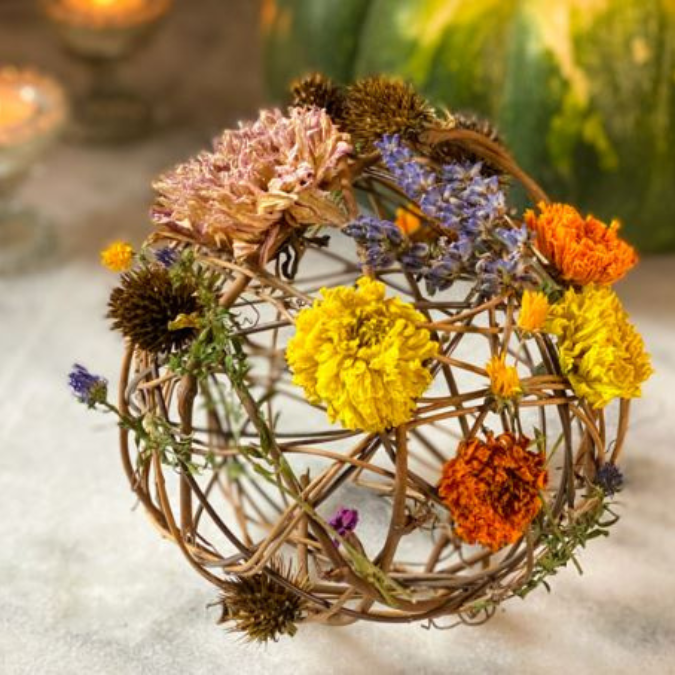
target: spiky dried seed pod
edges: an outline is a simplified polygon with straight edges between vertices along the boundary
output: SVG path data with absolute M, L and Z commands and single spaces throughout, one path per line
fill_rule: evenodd
M 113 319 L 112 328 L 119 331 L 135 345 L 148 352 L 157 354 L 179 348 L 195 336 L 195 328 L 189 326 L 173 329 L 168 325 L 182 315 L 189 316 L 200 313 L 203 308 L 197 296 L 198 284 L 194 277 L 173 277 L 168 269 L 158 265 L 154 265 L 133 270 L 121 276 L 121 284 L 112 291 L 108 305 L 108 318 Z
M 218 604 L 222 605 L 222 614 L 218 622 L 222 624 L 231 623 L 230 631 L 243 633 L 248 640 L 261 642 L 276 641 L 283 635 L 293 636 L 297 631 L 297 622 L 301 620 L 306 606 L 306 600 L 274 579 L 269 573 L 263 572 L 247 577 L 238 577 L 224 582 Z M 290 574 L 290 569 L 284 570 L 281 563 L 273 560 L 270 564 L 272 572 L 279 574 L 301 590 L 306 590 L 309 585 L 306 579 Z
M 345 97 L 343 88 L 339 86 L 329 78 L 320 73 L 312 73 L 291 84 L 292 106 L 315 106 L 325 109 L 332 120 L 338 125 L 343 115 Z
M 398 134 L 407 139 L 416 139 L 435 119 L 435 113 L 426 100 L 409 84 L 401 80 L 378 75 L 358 80 L 347 89 L 342 126 L 352 137 L 354 143 L 359 150 L 369 151 L 373 149 L 373 143 L 386 134 Z
M 449 128 L 471 130 L 499 145 L 504 145 L 496 128 L 487 120 L 476 115 L 461 112 L 448 114 L 441 124 Z M 463 149 L 459 146 L 451 143 L 439 143 L 434 146 L 431 152 L 432 159 L 443 164 L 461 161 L 475 163 L 481 159 L 474 154 Z M 491 165 L 483 160 L 486 173 L 500 176 L 503 172 L 499 168 Z
M 477 132 L 494 142 L 503 145 L 503 143 L 495 126 L 488 120 L 472 114 L 464 113 L 460 112 L 453 115 L 457 128 L 472 130 Z

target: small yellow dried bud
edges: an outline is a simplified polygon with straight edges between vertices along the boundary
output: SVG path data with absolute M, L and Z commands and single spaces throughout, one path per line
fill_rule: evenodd
M 515 397 L 522 393 L 522 389 L 516 367 L 505 365 L 505 355 L 493 356 L 486 365 L 486 370 L 490 379 L 490 389 L 495 396 L 502 399 L 507 399 Z
M 100 256 L 102 265 L 114 272 L 123 272 L 130 269 L 133 261 L 134 252 L 133 248 L 128 242 L 120 241 L 116 241 L 101 251 Z
M 525 331 L 532 332 L 540 330 L 543 326 L 547 318 L 549 309 L 549 302 L 546 295 L 540 291 L 531 291 L 527 290 L 523 293 L 520 311 L 517 324 L 519 328 Z

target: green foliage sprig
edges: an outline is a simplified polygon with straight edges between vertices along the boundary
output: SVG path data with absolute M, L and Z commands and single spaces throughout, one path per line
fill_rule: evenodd
M 531 576 L 525 584 L 514 592 L 522 599 L 541 585 L 550 593 L 551 589 L 547 579 L 572 562 L 579 574 L 583 574 L 582 568 L 575 554 L 579 548 L 585 548 L 587 542 L 598 537 L 609 536 L 609 528 L 618 521 L 619 517 L 612 509 L 602 490 L 596 486 L 589 485 L 588 489 L 594 493 L 589 501 L 590 507 L 578 515 L 570 518 L 563 523 L 557 523 L 548 506 L 544 503 L 544 514 L 541 521 L 538 539 L 546 551 L 537 558 Z

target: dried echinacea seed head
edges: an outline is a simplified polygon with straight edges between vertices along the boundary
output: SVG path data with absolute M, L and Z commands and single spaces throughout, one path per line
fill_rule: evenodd
M 298 576 L 294 576 L 277 561 L 271 561 L 270 570 L 246 577 L 237 577 L 223 582 L 219 603 L 223 609 L 219 624 L 231 624 L 230 631 L 243 633 L 247 640 L 260 642 L 277 641 L 280 636 L 285 635 L 293 636 L 297 631 L 297 623 L 302 619 L 307 601 L 299 594 L 279 581 L 274 577 L 281 577 L 301 591 L 307 589 L 307 580 Z
M 434 111 L 428 103 L 410 84 L 398 79 L 381 76 L 374 76 L 359 80 L 348 88 L 342 122 L 342 128 L 350 134 L 357 149 L 368 151 L 373 149 L 373 144 L 387 134 L 398 134 L 407 139 L 417 138 L 435 119 Z
M 159 265 L 153 265 L 128 272 L 122 276 L 120 285 L 112 291 L 108 305 L 108 318 L 113 319 L 112 328 L 119 331 L 135 345 L 150 353 L 164 353 L 183 346 L 195 336 L 195 328 L 184 321 L 177 324 L 181 317 L 191 317 L 201 312 L 202 307 L 198 297 L 198 285 L 195 279 L 190 277 L 172 277 L 169 270 Z
M 345 97 L 343 88 L 336 84 L 329 78 L 319 73 L 313 73 L 296 81 L 291 85 L 292 105 L 299 107 L 310 107 L 314 106 L 325 109 L 332 121 L 339 124 L 343 114 Z

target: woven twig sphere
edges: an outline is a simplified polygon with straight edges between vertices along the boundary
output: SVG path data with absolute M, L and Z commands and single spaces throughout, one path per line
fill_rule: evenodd
M 167 367 L 166 359 L 129 347 L 122 368 L 119 403 L 122 414 L 159 420 L 187 440 L 191 459 L 208 460 L 207 468 L 193 473 L 183 464 L 172 466 L 142 444 L 136 448 L 127 429 L 121 431 L 122 460 L 131 485 L 161 533 L 176 543 L 192 567 L 223 594 L 224 620 L 238 618 L 228 615 L 227 598 L 237 580 L 270 579 L 299 600 L 293 619 L 342 625 L 359 620 L 390 622 L 431 621 L 454 615 L 459 622 L 480 623 L 490 617 L 501 600 L 528 592 L 549 573 L 572 558 L 574 546 L 583 542 L 604 513 L 602 492 L 593 486 L 597 468 L 618 458 L 628 426 L 628 402 L 621 400 L 608 416 L 578 398 L 561 372 L 554 342 L 542 332 L 526 340 L 515 325 L 520 303 L 514 293 L 483 300 L 476 278 L 459 281 L 448 290 L 430 297 L 412 275 L 396 268 L 375 274 L 388 290 L 422 312 L 441 351 L 431 367 L 433 383 L 417 403 L 411 422 L 381 433 L 350 431 L 329 423 L 322 407 L 310 404 L 292 383 L 284 352 L 299 311 L 316 300 L 322 287 L 352 284 L 364 273 L 356 261 L 353 241 L 334 233 L 329 244 L 305 242 L 297 276 L 287 279 L 280 258 L 265 268 L 232 262 L 195 246 L 198 264 L 217 273 L 226 286 L 223 301 L 237 317 L 237 331 L 250 366 L 246 379 L 249 394 L 242 394 L 223 371 L 214 370 L 200 386 L 192 375 L 175 376 Z M 464 543 L 453 529 L 452 517 L 436 489 L 444 464 L 456 455 L 458 443 L 486 432 L 524 434 L 546 446 L 549 482 L 542 494 L 546 507 L 518 541 L 497 552 Z M 502 353 L 516 364 L 524 395 L 507 410 L 492 397 L 483 364 Z M 359 509 L 359 535 L 349 537 L 349 554 L 326 523 L 339 506 Z M 365 168 L 359 186 L 375 210 L 384 206 L 379 186 L 391 183 L 385 171 Z M 539 189 L 517 169 L 512 170 L 538 199 Z M 482 141 L 494 161 L 502 157 L 499 147 Z M 553 535 L 542 523 L 556 523 Z
M 131 487 L 161 534 L 176 544 L 192 568 L 215 588 L 221 623 L 255 641 L 293 635 L 302 622 L 345 625 L 359 620 L 444 627 L 486 622 L 504 599 L 529 595 L 565 565 L 580 566 L 574 554 L 616 521 L 611 499 L 623 480 L 617 465 L 627 432 L 629 404 L 652 371 L 643 343 L 610 286 L 638 261 L 634 249 L 617 235 L 618 223 L 608 225 L 565 204 L 550 203 L 545 193 L 515 162 L 490 128 L 449 114 L 441 118 L 405 85 L 380 77 L 345 90 L 316 75 L 295 88 L 302 107 L 262 112 L 257 122 L 224 132 L 212 147 L 158 179 L 152 217 L 156 229 L 138 254 L 124 241 L 102 251 L 102 263 L 122 275 L 109 300 L 109 318 L 126 340 L 117 405 L 110 400 L 107 380 L 76 363 L 68 381 L 80 402 L 118 416 L 122 462 Z M 509 208 L 505 194 L 516 183 L 540 211 Z

